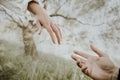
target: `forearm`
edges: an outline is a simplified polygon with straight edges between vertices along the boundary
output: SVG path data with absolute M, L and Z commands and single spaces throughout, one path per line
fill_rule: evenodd
M 28 3 L 28 10 L 34 14 L 36 15 L 45 14 L 46 16 L 46 13 L 44 9 L 37 3 L 33 1 L 32 1 Z

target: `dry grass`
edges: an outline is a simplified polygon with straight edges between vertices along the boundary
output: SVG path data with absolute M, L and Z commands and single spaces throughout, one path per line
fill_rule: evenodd
M 37 59 L 33 60 L 30 56 L 26 56 L 23 54 L 19 54 L 21 55 L 14 56 L 13 52 L 15 52 L 12 50 L 14 50 L 13 48 L 18 46 L 10 44 L 9 45 L 6 41 L 4 45 L 5 47 L 6 45 L 6 49 L 5 50 L 1 48 L 0 53 L 0 80 L 90 80 L 90 78 L 89 78 L 83 74 L 73 61 L 67 60 L 63 58 L 55 56 L 56 55 L 46 54 L 39 53 L 39 57 L 38 55 Z M 4 42 L 0 43 L 0 44 L 4 44 L 2 43 Z M 12 51 L 10 51 L 11 49 Z M 10 47 L 11 46 L 13 47 Z
M 3 60 L 5 61 L 1 64 L 0 69 L 1 69 L 0 76 L 0 80 L 89 80 L 89 78 L 83 75 L 80 71 L 81 70 L 77 68 L 76 65 L 69 61 L 65 60 L 64 59 L 55 57 L 56 56 L 48 55 L 47 56 L 42 54 L 41 54 L 38 59 L 34 60 L 29 56 L 19 56 L 15 58 L 6 60 L 5 59 L 4 57 L 0 58 L 1 62 Z

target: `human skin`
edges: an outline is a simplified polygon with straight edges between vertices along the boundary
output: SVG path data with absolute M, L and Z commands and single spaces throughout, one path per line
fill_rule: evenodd
M 93 44 L 90 45 L 91 49 L 99 56 L 92 56 L 83 52 L 82 52 L 75 50 L 74 53 L 76 54 L 72 54 L 71 57 L 76 61 L 77 65 L 81 68 L 82 72 L 89 76 L 90 77 L 95 80 L 117 80 L 118 72 L 119 72 L 119 68 L 113 64 L 113 63 L 110 59 L 108 55 L 104 53 L 95 47 L 94 48 Z M 77 55 L 79 56 L 76 56 Z M 80 56 L 82 57 L 79 57 Z
M 48 32 L 51 38 L 53 43 L 56 43 L 56 38 L 59 45 L 61 42 L 62 36 L 61 32 L 59 28 L 50 18 L 46 13 L 44 9 L 37 3 L 33 1 L 31 2 L 29 2 L 28 6 L 28 10 L 34 14 L 36 15 L 37 23 L 36 22 L 37 26 L 41 29 L 39 30 L 42 30 L 42 28 L 45 28 Z M 41 31 L 39 32 L 41 33 Z

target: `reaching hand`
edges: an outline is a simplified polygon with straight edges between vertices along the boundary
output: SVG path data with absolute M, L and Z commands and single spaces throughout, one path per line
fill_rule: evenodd
M 81 58 L 75 55 L 71 55 L 71 56 L 77 63 L 77 64 L 81 69 L 83 73 L 84 73 L 95 80 L 115 80 L 116 77 L 117 79 L 117 73 L 119 70 L 120 69 L 116 67 L 110 59 L 109 56 L 93 46 L 94 45 L 90 45 L 91 49 L 99 56 L 92 56 L 82 52 L 78 51 L 75 50 L 74 53 L 84 58 Z
M 58 26 L 57 28 L 57 25 L 53 23 L 49 16 L 47 14 L 45 10 L 37 3 L 35 2 L 37 1 L 32 1 L 28 3 L 28 10 L 30 11 L 37 16 L 37 25 L 42 31 L 43 26 L 48 32 L 49 33 L 53 43 L 55 43 L 56 37 L 57 39 L 57 41 L 60 45 L 61 41 L 62 35 L 60 30 Z M 41 34 L 41 31 L 40 32 Z
M 58 26 L 57 28 L 57 25 L 53 23 L 51 19 L 49 18 L 50 17 L 44 14 L 39 14 L 41 15 L 37 15 L 37 24 L 41 29 L 42 31 L 42 27 L 46 28 L 46 29 L 50 35 L 51 38 L 53 43 L 55 43 L 55 40 L 57 37 L 57 41 L 60 45 L 60 43 L 62 36 L 61 32 L 59 28 Z M 40 32 L 41 34 L 41 31 Z M 56 38 L 55 37 L 56 35 Z

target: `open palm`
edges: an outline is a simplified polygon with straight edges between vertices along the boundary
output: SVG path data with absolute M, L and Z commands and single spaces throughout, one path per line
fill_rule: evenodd
M 94 45 L 90 45 L 91 49 L 99 56 L 92 56 L 88 54 L 78 51 L 75 50 L 74 53 L 82 57 L 75 56 L 77 55 L 72 55 L 71 57 L 76 61 L 78 66 L 81 68 L 82 72 L 89 76 L 95 80 L 112 80 L 112 76 L 114 75 L 114 71 L 115 73 L 118 69 L 113 63 L 110 59 L 109 56 L 93 46 Z

